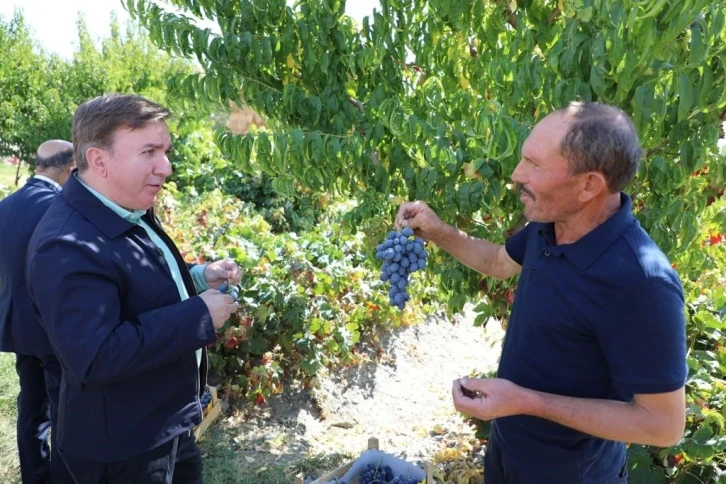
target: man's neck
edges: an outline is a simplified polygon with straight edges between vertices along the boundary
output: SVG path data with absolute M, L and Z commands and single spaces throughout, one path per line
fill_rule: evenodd
M 557 245 L 570 244 L 575 242 L 608 220 L 611 216 L 615 214 L 621 206 L 620 193 L 608 194 L 604 200 L 597 202 L 591 203 L 565 220 L 555 222 L 554 226 L 556 241 Z
M 54 181 L 56 183 L 61 184 L 61 179 L 58 175 L 58 173 L 52 170 L 36 170 L 35 172 L 35 176 L 41 176 Z

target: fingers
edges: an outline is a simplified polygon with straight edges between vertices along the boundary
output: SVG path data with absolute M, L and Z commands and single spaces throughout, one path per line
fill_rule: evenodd
M 415 229 L 417 226 L 415 219 L 416 215 L 427 205 L 420 201 L 415 201 L 413 202 L 405 202 L 400 206 L 394 221 L 394 227 L 398 230 L 405 227 L 409 227 Z
M 241 272 L 239 267 L 233 260 L 227 259 L 219 262 L 219 268 L 216 269 L 215 274 L 218 279 L 222 279 L 227 280 L 230 285 L 238 284 L 241 280 Z

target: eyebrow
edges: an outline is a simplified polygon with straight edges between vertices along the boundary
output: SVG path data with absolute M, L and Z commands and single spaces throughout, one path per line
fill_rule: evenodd
M 164 144 L 150 143 L 145 143 L 141 148 L 142 151 L 148 149 L 146 148 L 151 148 L 160 149 L 164 147 Z M 165 151 L 169 151 L 173 148 L 171 144 L 170 144 L 168 149 Z

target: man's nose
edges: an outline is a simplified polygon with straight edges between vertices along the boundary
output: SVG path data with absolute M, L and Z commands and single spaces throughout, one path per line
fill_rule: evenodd
M 514 183 L 519 184 L 525 184 L 527 180 L 526 179 L 522 162 L 520 161 L 512 173 L 510 178 Z
M 166 154 L 162 156 L 163 158 L 157 167 L 157 173 L 164 175 L 166 178 L 172 174 L 172 166 L 171 162 Z

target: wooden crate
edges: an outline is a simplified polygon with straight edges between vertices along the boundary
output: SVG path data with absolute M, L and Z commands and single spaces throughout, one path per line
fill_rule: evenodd
M 354 459 L 315 480 L 310 484 L 318 484 L 329 481 L 336 477 L 343 477 L 358 459 Z M 426 477 L 423 482 L 426 484 L 433 484 L 433 467 L 431 463 L 425 460 L 424 466 L 424 470 Z M 379 442 L 377 438 L 372 437 L 368 439 L 368 450 L 379 450 Z M 304 484 L 304 476 L 302 473 L 296 476 L 295 484 Z M 357 483 L 357 478 L 350 482 L 353 484 Z
M 222 411 L 221 407 L 221 403 L 218 398 L 216 387 L 210 386 L 209 389 L 212 399 L 204 411 L 204 416 L 202 421 L 194 430 L 195 439 L 199 440 L 206 431 L 216 419 L 220 416 Z

